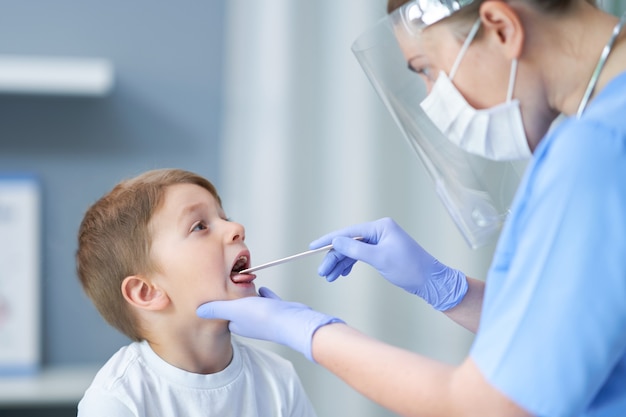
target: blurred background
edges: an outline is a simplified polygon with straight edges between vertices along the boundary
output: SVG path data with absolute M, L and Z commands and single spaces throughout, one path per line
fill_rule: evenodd
M 385 15 L 386 0 L 251 1 L 237 0 L 121 1 L 57 0 L 53 2 L 0 0 L 0 56 L 103 58 L 112 66 L 114 75 L 112 89 L 96 94 L 0 91 L 0 176 L 35 175 L 40 186 L 41 198 L 38 355 L 41 369 L 33 376 L 0 375 L 0 415 L 75 415 L 75 404 L 97 369 L 128 340 L 104 322 L 82 291 L 75 273 L 76 232 L 85 209 L 118 181 L 152 168 L 176 167 L 194 171 L 213 181 L 221 194 L 227 215 L 245 226 L 253 265 L 307 249 L 309 241 L 333 229 L 386 216 L 392 217 L 434 256 L 474 277 L 484 279 L 495 244 L 473 250 L 468 247 L 439 200 L 426 173 L 374 91 L 349 48 L 356 37 Z M 388 284 L 366 265 L 357 265 L 350 276 L 330 284 L 315 274 L 322 255 L 258 272 L 257 286 L 268 286 L 283 297 L 340 317 L 369 336 L 455 365 L 464 359 L 473 336 L 409 294 Z M 330 373 L 283 347 L 256 342 L 292 360 L 320 417 L 348 415 L 380 417 L 393 415 L 355 392 Z M 626 8 L 626 1 L 604 2 L 604 7 L 617 14 Z M 0 264 L 0 286 L 12 278 Z M 55 396 L 50 387 L 68 387 Z

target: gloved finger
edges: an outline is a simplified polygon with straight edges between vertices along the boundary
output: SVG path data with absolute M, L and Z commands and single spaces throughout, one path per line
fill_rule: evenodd
M 254 336 L 249 333 L 249 329 L 247 332 L 246 329 L 250 326 L 244 322 L 243 321 L 243 325 L 240 321 L 236 320 L 238 321 L 233 320 L 228 323 L 228 325 L 230 332 L 237 335 L 246 336 Z
M 334 268 L 335 270 L 336 265 L 343 261 L 345 258 L 343 255 L 331 249 L 324 257 L 321 263 L 318 268 L 318 274 L 321 276 L 327 276 Z
M 349 237 L 351 238 L 359 236 L 363 241 L 368 242 L 377 241 L 377 236 L 378 234 L 375 226 L 375 222 L 369 222 L 350 226 L 324 235 L 313 241 L 309 245 L 309 249 L 315 249 L 332 243 L 333 239 L 339 236 Z
M 351 265 L 350 265 L 342 271 L 341 275 L 346 276 L 350 273 L 354 264 L 353 262 Z
M 352 267 L 355 262 L 355 260 L 348 258 L 344 258 L 343 260 L 334 265 L 334 267 L 325 275 L 327 282 L 332 282 L 340 276 L 346 276 L 351 271 Z
M 200 318 L 209 319 L 221 319 L 230 320 L 234 317 L 232 317 L 231 301 L 214 301 L 203 304 L 197 308 L 196 313 Z
M 336 269 L 332 269 L 325 277 L 326 281 L 329 282 L 334 282 L 340 275 L 341 277 L 341 271 Z
M 331 243 L 333 238 L 337 235 L 343 233 L 340 231 L 334 231 L 334 232 L 324 235 L 316 239 L 309 243 L 309 249 L 313 250 L 327 245 Z
M 276 294 L 273 291 L 266 287 L 260 287 L 258 291 L 260 296 L 266 298 L 268 298 L 282 301 L 282 299 Z
M 376 244 L 367 243 L 349 238 L 340 236 L 333 239 L 333 250 L 341 254 L 350 259 L 363 261 L 369 264 L 373 263 L 380 253 L 380 249 L 376 247 Z

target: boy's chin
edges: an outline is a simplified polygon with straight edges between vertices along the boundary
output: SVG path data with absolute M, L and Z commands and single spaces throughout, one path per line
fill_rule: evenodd
M 246 288 L 242 288 L 241 291 L 237 291 L 237 293 L 233 294 L 231 299 L 239 299 L 243 298 L 259 296 L 259 295 L 254 284 L 250 284 L 250 286 Z

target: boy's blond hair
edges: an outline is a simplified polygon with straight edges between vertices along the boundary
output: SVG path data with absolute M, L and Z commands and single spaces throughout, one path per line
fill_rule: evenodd
M 155 211 L 162 202 L 166 187 L 177 184 L 194 184 L 204 188 L 212 194 L 221 206 L 221 200 L 215 187 L 206 179 L 194 173 L 178 169 L 160 169 L 146 172 L 136 177 L 121 182 L 88 209 L 80 225 L 78 236 L 78 247 L 76 256 L 78 277 L 85 291 L 106 321 L 133 340 L 138 341 L 143 339 L 136 318 L 122 294 L 121 285 L 125 277 L 133 275 L 146 275 L 155 271 L 156 265 L 150 257 L 152 235 L 149 229 L 149 222 Z

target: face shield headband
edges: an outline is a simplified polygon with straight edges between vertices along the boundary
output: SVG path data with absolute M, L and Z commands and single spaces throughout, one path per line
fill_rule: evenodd
M 477 248 L 495 241 L 505 219 L 527 161 L 493 161 L 465 151 L 445 137 L 422 109 L 421 102 L 428 96 L 425 78 L 407 69 L 407 61 L 420 53 L 422 30 L 448 16 L 473 0 L 450 1 L 446 0 L 419 0 L 407 3 L 379 22 L 359 37 L 352 45 L 352 50 L 374 88 L 401 130 L 405 138 L 426 169 L 439 197 L 470 247 Z
M 402 25 L 404 30 L 409 34 L 414 35 L 418 35 L 424 28 L 437 22 L 449 16 L 463 7 L 474 2 L 476 0 L 417 0 L 406 3 L 388 16 L 393 20 L 394 27 L 398 27 L 398 23 Z

